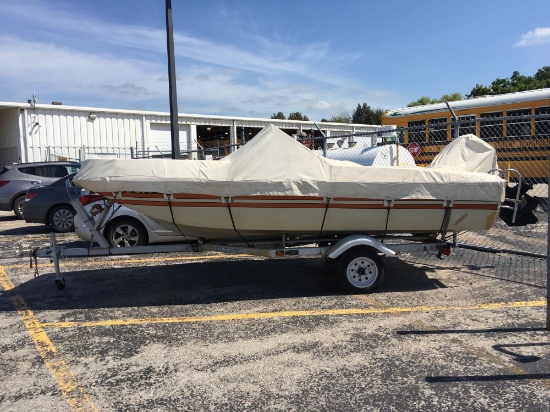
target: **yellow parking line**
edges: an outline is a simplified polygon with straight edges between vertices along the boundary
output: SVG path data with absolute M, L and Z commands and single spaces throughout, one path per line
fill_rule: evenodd
M 121 326 L 155 324 L 223 321 L 246 320 L 254 320 L 278 318 L 348 315 L 383 314 L 391 314 L 417 312 L 481 310 L 490 310 L 506 308 L 532 307 L 545 306 L 547 301 L 542 300 L 540 301 L 509 302 L 481 304 L 466 306 L 444 306 L 432 307 L 428 306 L 406 307 L 374 308 L 370 309 L 366 308 L 358 308 L 323 310 L 289 311 L 258 313 L 249 313 L 206 316 L 182 317 L 160 318 L 150 318 L 118 319 L 99 321 L 77 322 L 47 322 L 40 324 L 45 328 L 66 328 L 89 327 Z
M 74 411 L 82 412 L 87 411 L 97 411 L 95 406 L 88 397 L 78 382 L 75 376 L 67 364 L 61 357 L 40 323 L 29 308 L 23 298 L 14 291 L 14 286 L 3 267 L 0 266 L 0 284 L 5 292 L 9 294 L 11 300 L 17 312 L 21 318 L 31 337 L 40 355 L 49 369 L 57 383 L 63 395 L 68 403 Z

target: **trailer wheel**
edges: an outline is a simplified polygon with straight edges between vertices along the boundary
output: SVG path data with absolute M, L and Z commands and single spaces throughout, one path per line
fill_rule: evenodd
M 344 253 L 339 259 L 337 270 L 337 276 L 339 281 L 345 290 L 352 293 L 368 293 L 374 290 L 383 282 L 384 276 L 384 264 L 380 256 L 372 249 L 367 247 L 360 246 L 352 248 Z
M 55 282 L 56 286 L 59 291 L 63 291 L 65 288 L 65 279 L 63 278 L 59 279 L 56 279 Z

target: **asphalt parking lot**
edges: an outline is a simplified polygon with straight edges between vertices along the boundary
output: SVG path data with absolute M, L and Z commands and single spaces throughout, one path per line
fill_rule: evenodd
M 445 265 L 432 256 L 408 256 L 386 259 L 386 280 L 380 289 L 369 295 L 344 295 L 320 258 L 270 260 L 256 257 L 221 255 L 216 253 L 148 255 L 63 260 L 62 271 L 67 283 L 65 291 L 56 290 L 52 265 L 46 260 L 39 261 L 38 276 L 29 266 L 29 258 L 19 256 L 19 252 L 48 244 L 48 229 L 15 220 L 13 214 L 0 211 L 0 347 L 2 366 L 0 378 L 0 411 L 170 411 L 174 410 L 395 411 L 547 411 L 550 403 L 550 332 L 546 330 L 546 285 L 527 281 L 520 265 L 503 277 L 485 274 L 483 264 L 472 264 L 473 252 L 459 253 Z M 83 246 L 73 233 L 59 236 L 58 243 Z

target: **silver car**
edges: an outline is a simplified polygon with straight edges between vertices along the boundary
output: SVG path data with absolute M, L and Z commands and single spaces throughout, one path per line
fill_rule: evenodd
M 26 192 L 32 187 L 40 185 L 48 185 L 70 174 L 79 170 L 80 164 L 76 162 L 36 162 L 32 163 L 22 163 L 0 167 L 0 210 L 5 211 L 13 210 L 18 218 L 23 219 L 23 204 Z
M 127 247 L 147 245 L 152 243 L 175 242 L 184 242 L 193 240 L 195 238 L 185 237 L 180 233 L 175 225 L 168 224 L 162 225 L 141 214 L 121 205 L 114 204 L 108 215 L 108 219 L 101 230 L 106 239 L 112 247 Z M 102 196 L 95 194 L 86 194 L 81 197 L 81 202 L 89 213 L 94 208 L 103 208 L 105 204 L 105 200 Z M 92 233 L 84 226 L 83 216 L 76 214 L 74 218 L 75 232 L 81 239 L 92 242 Z

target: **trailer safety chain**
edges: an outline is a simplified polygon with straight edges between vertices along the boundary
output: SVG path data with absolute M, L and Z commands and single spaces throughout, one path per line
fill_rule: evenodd
M 30 260 L 30 267 L 32 270 L 33 266 L 33 258 L 34 260 L 34 278 L 36 278 L 39 276 L 38 265 L 37 252 L 38 248 L 36 248 L 31 251 Z

